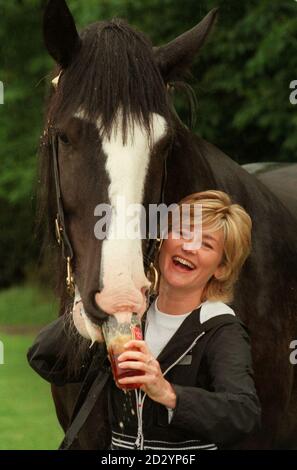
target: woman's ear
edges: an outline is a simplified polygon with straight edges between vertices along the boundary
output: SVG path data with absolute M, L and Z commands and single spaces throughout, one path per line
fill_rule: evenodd
M 217 280 L 222 280 L 223 276 L 224 277 L 226 269 L 226 266 L 223 261 L 217 268 L 213 275 Z

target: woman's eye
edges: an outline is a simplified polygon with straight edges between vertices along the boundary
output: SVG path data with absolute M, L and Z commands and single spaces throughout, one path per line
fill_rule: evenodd
M 60 141 L 65 145 L 70 145 L 70 139 L 69 141 L 68 137 L 66 133 L 60 133 L 59 136 Z
M 212 246 L 209 244 L 205 242 L 202 242 L 203 245 L 208 248 L 212 249 Z

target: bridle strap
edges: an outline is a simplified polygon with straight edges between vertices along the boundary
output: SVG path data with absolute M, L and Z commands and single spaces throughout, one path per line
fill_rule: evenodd
M 57 134 L 53 130 L 53 128 L 50 128 L 50 139 L 52 154 L 53 162 L 54 178 L 56 195 L 57 209 L 57 213 L 55 221 L 55 230 L 57 242 L 61 246 L 62 250 L 62 257 L 66 260 L 67 266 L 67 271 L 66 282 L 67 290 L 70 295 L 74 295 L 75 285 L 72 270 L 71 262 L 74 257 L 73 249 L 69 238 L 66 229 L 65 221 L 63 204 L 60 186 L 60 176 L 59 172 L 58 151 L 58 138 Z
M 64 212 L 60 186 L 60 179 L 58 157 L 58 139 L 57 135 L 51 135 L 53 159 L 54 177 L 56 193 L 57 209 L 57 216 L 60 233 L 60 235 L 62 242 L 62 254 L 64 259 L 70 258 L 71 261 L 73 258 L 73 250 L 66 230 Z
M 147 251 L 144 257 L 144 264 L 146 269 L 150 268 L 155 259 L 156 252 L 160 249 L 161 239 L 161 235 L 160 230 L 157 238 L 151 239 L 149 238 L 149 234 L 147 234 Z M 167 161 L 169 150 L 168 150 L 165 155 L 163 164 L 163 168 L 161 186 L 159 204 L 163 204 L 165 201 L 165 194 L 167 179 Z

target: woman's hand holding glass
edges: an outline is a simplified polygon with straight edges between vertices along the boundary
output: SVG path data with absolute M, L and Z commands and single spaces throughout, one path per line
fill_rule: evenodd
M 161 370 L 159 362 L 152 355 L 145 341 L 132 340 L 126 343 L 125 346 L 126 351 L 118 357 L 119 364 L 118 366 L 122 369 L 133 369 L 143 371 L 144 375 L 139 376 L 127 377 L 119 380 L 120 384 L 125 385 L 135 382 L 140 384 L 139 388 L 143 391 L 153 400 L 170 408 L 174 409 L 176 405 L 176 395 L 173 388 L 169 382 L 165 379 Z

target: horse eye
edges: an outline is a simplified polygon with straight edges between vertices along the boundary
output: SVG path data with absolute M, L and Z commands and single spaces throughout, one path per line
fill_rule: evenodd
M 63 133 L 60 133 L 59 136 L 60 141 L 65 145 L 70 145 L 70 140 L 68 138 L 67 134 Z

